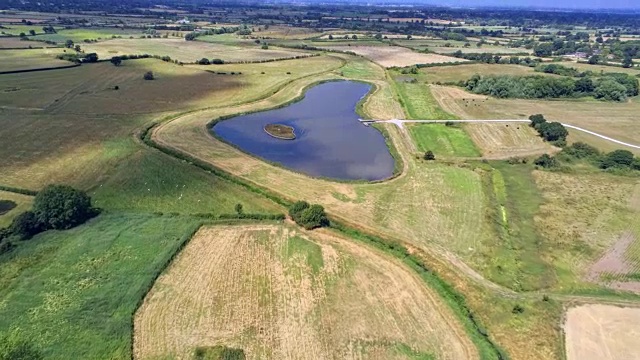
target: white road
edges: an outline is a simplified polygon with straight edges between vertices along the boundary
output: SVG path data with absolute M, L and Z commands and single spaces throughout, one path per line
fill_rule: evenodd
M 404 123 L 444 123 L 448 122 L 469 123 L 475 122 L 496 123 L 530 123 L 530 120 L 524 119 L 505 119 L 487 120 L 483 119 L 473 120 L 404 120 L 400 119 L 384 120 L 366 120 L 360 119 L 361 122 L 368 123 L 392 123 L 401 128 L 404 127 Z M 586 129 L 572 125 L 561 123 L 567 128 L 583 132 L 597 137 L 617 144 L 636 149 L 640 149 L 640 145 L 630 144 Z

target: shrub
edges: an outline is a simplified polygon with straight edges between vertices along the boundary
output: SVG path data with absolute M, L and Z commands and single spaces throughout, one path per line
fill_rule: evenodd
M 308 230 L 329 225 L 329 221 L 326 215 L 324 208 L 320 205 L 315 204 L 311 205 L 304 201 L 298 201 L 289 208 L 289 214 L 296 223 Z
M 582 142 L 577 142 L 563 149 L 563 153 L 568 155 L 579 159 L 592 157 L 596 157 L 600 155 L 600 153 L 598 149 L 592 146 Z
M 10 227 L 11 233 L 17 236 L 19 236 L 22 240 L 26 240 L 41 232 L 43 227 L 36 216 L 35 212 L 27 211 L 22 213 L 15 218 L 13 220 Z
M 222 59 L 218 59 L 216 58 L 211 60 L 211 64 L 214 64 L 218 65 L 220 64 L 224 64 L 224 61 Z
M 115 56 L 111 58 L 110 62 L 115 66 L 120 66 L 122 62 L 122 58 L 117 56 Z
M 625 101 L 627 97 L 627 90 L 625 86 L 619 83 L 612 79 L 605 79 L 600 82 L 594 91 L 594 97 L 597 99 L 601 99 L 609 101 Z
M 96 210 L 92 208 L 90 197 L 85 193 L 65 185 L 49 185 L 37 194 L 34 200 L 33 209 L 38 222 L 42 225 L 43 229 L 68 229 L 83 223 L 87 220 L 96 215 Z
M 568 132 L 562 124 L 558 122 L 552 122 L 550 123 L 546 122 L 539 125 L 537 129 L 540 134 L 545 140 L 550 141 L 566 140 L 567 135 L 568 137 Z
M 196 62 L 200 65 L 208 65 L 210 64 L 210 60 L 206 58 L 203 58 L 201 59 Z
M 524 312 L 526 310 L 519 304 L 517 304 L 513 307 L 512 312 L 514 314 L 520 314 Z
M 243 205 L 239 203 L 235 205 L 235 210 L 238 215 L 242 215 L 243 213 Z
M 604 169 L 615 167 L 630 167 L 634 161 L 634 155 L 630 151 L 624 150 L 616 150 L 605 155 L 601 162 L 600 167 Z
M 150 71 L 146 72 L 143 76 L 144 80 L 153 80 L 155 79 L 154 75 L 152 71 Z
M 555 158 L 547 154 L 544 154 L 538 158 L 534 161 L 534 164 L 540 166 L 544 168 L 552 168 L 556 166 L 557 162 Z
M 424 160 L 428 160 L 429 161 L 434 160 L 436 159 L 434 154 L 431 150 L 427 150 L 429 151 L 425 152 L 424 157 L 423 155 Z

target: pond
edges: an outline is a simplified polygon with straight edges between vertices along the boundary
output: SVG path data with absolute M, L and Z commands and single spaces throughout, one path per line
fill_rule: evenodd
M 285 107 L 236 117 L 218 122 L 211 130 L 219 137 L 248 153 L 291 169 L 315 177 L 323 177 L 344 180 L 381 180 L 393 176 L 394 161 L 382 135 L 378 130 L 360 123 L 355 109 L 357 104 L 371 89 L 371 85 L 349 81 L 337 81 L 316 85 L 307 91 L 303 100 Z M 275 123 L 293 127 L 295 132 L 295 140 L 285 140 L 274 138 L 265 132 L 264 126 Z

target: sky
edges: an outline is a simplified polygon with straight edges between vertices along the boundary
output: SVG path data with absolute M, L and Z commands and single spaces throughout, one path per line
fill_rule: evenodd
M 640 9 L 640 0 L 444 0 L 438 2 L 453 6 L 506 6 L 511 7 L 515 6 L 519 7 L 523 6 L 534 7 L 557 8 L 586 9 L 595 9 L 599 8 L 616 9 Z

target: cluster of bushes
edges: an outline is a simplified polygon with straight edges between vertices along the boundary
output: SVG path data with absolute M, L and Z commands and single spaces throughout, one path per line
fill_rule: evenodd
M 200 65 L 220 64 L 224 64 L 224 62 L 223 60 L 218 58 L 212 59 L 210 60 L 206 58 L 203 58 L 195 62 Z
M 566 138 L 568 135 L 568 131 L 561 123 L 557 122 L 547 122 L 543 115 L 539 114 L 529 116 L 529 120 L 531 120 L 530 126 L 534 128 L 546 141 L 553 142 L 555 145 L 562 146 L 566 145 Z
M 308 230 L 320 227 L 324 227 L 330 224 L 324 209 L 321 205 L 316 204 L 312 205 L 304 201 L 298 201 L 289 207 L 289 216 L 298 224 Z
M 463 84 L 468 90 L 478 94 L 488 95 L 500 98 L 560 98 L 589 96 L 608 101 L 624 101 L 630 96 L 638 96 L 638 80 L 632 76 L 621 73 L 609 73 L 599 78 L 583 77 L 576 80 L 569 77 L 556 78 L 536 75 L 530 76 L 513 76 L 509 75 L 487 76 L 475 75 Z
M 0 229 L 0 253 L 10 250 L 13 246 L 11 239 L 15 238 L 26 240 L 41 232 L 51 229 L 62 230 L 68 229 L 81 224 L 100 213 L 91 204 L 91 199 L 86 193 L 65 185 L 51 185 L 46 187 L 35 196 L 32 210 L 24 212 L 16 217 L 8 228 Z
M 537 58 L 526 57 L 512 56 L 507 57 L 490 53 L 464 53 L 460 50 L 450 54 L 455 57 L 478 62 L 482 63 L 493 64 L 510 64 L 531 66 L 535 66 L 541 62 L 541 59 Z
M 244 35 L 239 33 L 240 27 L 221 27 L 221 28 L 205 30 L 201 31 L 187 33 L 185 36 L 185 41 L 192 41 L 201 36 L 213 35 L 238 32 L 239 36 L 240 35 Z
M 562 151 L 555 157 L 544 154 L 533 162 L 537 165 L 549 169 L 557 168 L 563 163 L 569 163 L 575 160 L 585 160 L 603 170 L 635 170 L 640 171 L 640 158 L 636 157 L 629 150 L 617 150 L 607 153 L 603 153 L 594 147 L 590 145 L 581 142 L 577 142 L 569 146 L 564 147 Z
M 76 63 L 94 63 L 98 61 L 98 55 L 95 53 L 86 53 L 88 54 L 82 53 L 77 52 L 75 53 L 65 53 L 57 55 L 57 59 L 64 60 Z

